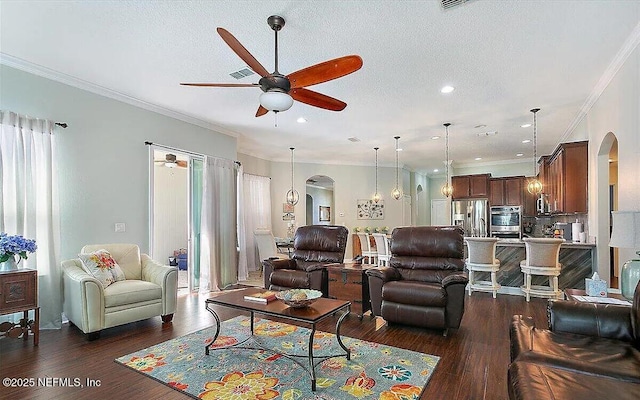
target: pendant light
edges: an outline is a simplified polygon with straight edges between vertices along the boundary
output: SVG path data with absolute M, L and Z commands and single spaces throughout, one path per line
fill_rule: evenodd
M 294 188 L 294 149 L 296 149 L 292 147 L 290 148 L 291 152 L 291 188 L 286 194 L 286 202 L 291 205 L 294 206 L 298 203 L 299 199 L 299 194 Z
M 402 197 L 402 193 L 399 187 L 399 150 L 398 141 L 400 137 L 401 136 L 395 136 L 394 138 L 396 142 L 395 153 L 396 151 L 396 184 L 391 194 L 394 199 L 398 200 Z
M 446 197 L 452 196 L 453 192 L 453 188 L 450 183 L 449 170 L 450 161 L 449 158 L 449 131 L 448 129 L 451 123 L 444 123 L 445 128 L 446 132 L 445 138 L 446 156 L 445 168 L 446 172 L 446 180 L 445 184 L 441 187 L 441 194 Z
M 537 195 L 542 193 L 543 187 L 542 183 L 537 179 L 537 112 L 541 110 L 539 108 L 535 108 L 530 110 L 533 114 L 533 177 L 529 181 L 527 185 L 527 191 L 531 194 Z
M 378 192 L 378 153 L 379 147 L 374 147 L 375 153 L 376 151 L 375 162 L 375 192 L 372 199 L 375 203 L 377 203 L 381 200 L 381 196 Z

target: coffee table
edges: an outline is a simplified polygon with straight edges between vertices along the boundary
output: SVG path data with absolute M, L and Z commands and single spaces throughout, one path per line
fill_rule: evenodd
M 216 332 L 212 341 L 205 346 L 205 354 L 209 355 L 210 350 L 216 350 L 234 347 L 238 348 L 266 350 L 279 354 L 297 363 L 310 374 L 312 391 L 316 391 L 316 383 L 315 366 L 325 360 L 331 358 L 344 356 L 350 361 L 350 351 L 343 343 L 340 334 L 340 327 L 345 317 L 349 314 L 351 302 L 325 298 L 320 298 L 308 307 L 302 308 L 293 308 L 278 300 L 265 304 L 244 300 L 244 296 L 265 291 L 259 288 L 248 288 L 234 291 L 210 298 L 205 301 L 205 307 L 214 317 L 216 321 Z M 285 354 L 278 350 L 266 348 L 261 345 L 254 335 L 254 313 L 307 324 L 311 327 L 308 343 L 308 355 L 294 354 Z M 251 335 L 238 343 L 228 346 L 210 349 L 220 333 L 220 318 L 212 307 L 215 305 L 250 312 L 250 327 Z M 343 312 L 336 324 L 336 340 L 345 353 L 322 356 L 313 356 L 313 342 L 317 323 L 339 312 Z M 252 338 L 259 347 L 240 346 L 245 343 Z M 308 367 L 306 366 L 296 358 L 307 358 Z
M 573 296 L 581 297 L 586 296 L 586 291 L 581 289 L 565 289 L 564 292 L 566 299 L 575 301 L 580 300 Z M 602 299 L 601 302 L 605 303 L 607 302 L 606 298 L 611 299 L 621 300 L 629 303 L 629 307 L 631 304 L 628 299 L 627 299 L 620 294 L 614 293 L 607 293 L 607 296 L 603 298 L 593 298 L 598 302 L 597 300 Z

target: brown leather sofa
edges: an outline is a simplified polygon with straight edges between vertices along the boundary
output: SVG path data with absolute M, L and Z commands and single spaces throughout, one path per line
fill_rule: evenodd
M 560 399 L 564 400 L 579 399 L 640 399 L 640 284 L 636 287 L 632 307 L 615 305 L 555 300 L 550 300 L 548 307 L 548 317 L 549 329 L 537 329 L 531 319 L 518 315 L 514 316 L 510 327 L 511 361 L 508 371 L 508 390 L 510 399 Z
M 269 259 L 262 262 L 264 274 L 264 287 L 274 290 L 284 290 L 294 288 L 302 288 L 320 290 L 325 298 L 328 293 L 328 282 L 326 264 L 343 263 L 348 235 L 348 229 L 342 226 L 316 225 L 298 227 L 294 237 L 294 248 L 291 259 Z
M 449 328 L 458 328 L 464 312 L 465 290 L 468 279 L 464 269 L 464 254 L 463 231 L 460 227 L 448 226 L 422 226 L 397 228 L 393 231 L 391 241 L 391 258 L 388 266 L 379 266 L 367 270 L 372 310 L 374 316 L 380 316 L 390 323 L 396 323 L 443 330 L 446 337 Z

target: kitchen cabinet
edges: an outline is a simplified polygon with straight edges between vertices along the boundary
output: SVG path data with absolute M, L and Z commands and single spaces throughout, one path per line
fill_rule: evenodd
M 489 180 L 490 174 L 476 174 L 474 175 L 453 176 L 451 180 L 453 191 L 452 199 L 479 198 L 486 198 L 489 194 Z
M 556 150 L 549 158 L 547 168 L 548 173 L 543 182 L 544 189 L 549 196 L 550 209 L 552 213 L 586 213 L 588 205 L 588 141 L 565 143 L 560 144 Z
M 538 196 L 534 194 L 529 193 L 527 189 L 528 182 L 532 178 L 524 178 L 522 186 L 522 202 L 523 208 L 522 210 L 523 216 L 535 217 L 537 214 L 536 203 Z M 539 181 L 541 179 L 538 177 Z
M 521 176 L 515 176 L 517 177 L 495 178 L 491 178 L 489 181 L 490 193 L 489 197 L 491 206 L 500 206 L 504 205 L 519 206 L 523 206 L 523 183 L 525 178 Z

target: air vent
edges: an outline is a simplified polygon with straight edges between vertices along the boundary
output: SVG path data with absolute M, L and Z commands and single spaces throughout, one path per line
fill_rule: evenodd
M 255 74 L 252 70 L 247 67 L 245 67 L 237 71 L 230 73 L 230 75 L 236 79 L 241 79 L 248 76 Z
M 348 140 L 352 142 L 360 142 L 361 140 L 359 138 L 355 137 L 349 137 Z
M 443 9 L 449 9 L 463 4 L 471 0 L 441 0 L 441 5 Z
M 488 136 L 493 136 L 497 134 L 497 131 L 486 131 L 488 132 L 483 132 L 477 133 L 477 136 L 481 137 Z

